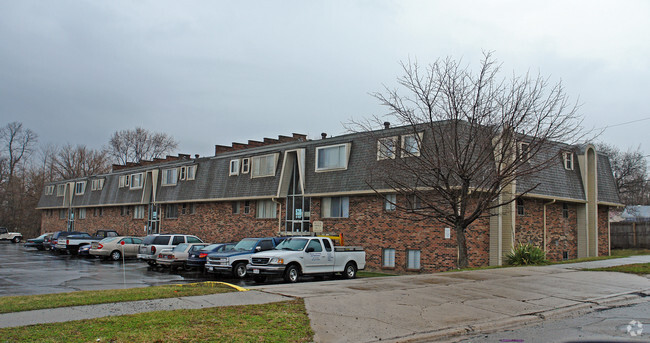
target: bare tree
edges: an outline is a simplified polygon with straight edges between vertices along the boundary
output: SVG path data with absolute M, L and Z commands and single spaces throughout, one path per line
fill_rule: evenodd
M 56 178 L 63 179 L 70 179 L 109 172 L 111 168 L 107 151 L 101 151 L 90 149 L 83 145 L 73 146 L 68 144 L 59 150 L 53 161 L 53 171 Z
M 489 216 L 492 210 L 516 200 L 514 181 L 537 173 L 556 161 L 560 150 L 556 142 L 568 142 L 580 137 L 581 118 L 577 114 L 577 106 L 569 103 L 561 83 L 550 85 L 547 79 L 528 75 L 506 79 L 498 77 L 500 67 L 487 52 L 477 73 L 453 59 L 438 60 L 423 69 L 415 62 L 402 63 L 404 75 L 398 78 L 400 89 L 385 88 L 384 92 L 372 95 L 390 110 L 385 116 L 376 116 L 373 120 L 352 123 L 357 128 L 370 133 L 378 140 L 380 152 L 386 155 L 367 183 L 376 190 L 389 189 L 408 200 L 404 202 L 396 202 L 397 214 L 414 220 L 430 218 L 454 227 L 459 251 L 458 267 L 468 266 L 466 236 L 472 228 L 471 224 L 481 217 Z M 371 127 L 388 118 L 404 128 L 398 139 L 386 138 L 384 130 L 372 132 Z M 535 188 L 534 184 L 523 193 Z
M 647 205 L 650 198 L 650 194 L 649 177 L 647 167 L 648 163 L 646 158 L 639 148 L 624 152 L 614 146 L 603 144 L 598 144 L 598 150 L 603 152 L 609 156 L 612 169 L 621 200 L 624 204 L 631 205 Z
M 23 128 L 23 124 L 18 122 L 12 122 L 0 129 L 0 141 L 2 145 L 2 155 L 5 156 L 8 170 L 7 173 L 8 183 L 10 184 L 16 168 L 22 159 L 30 155 L 37 140 L 37 135 L 29 129 Z
M 135 130 L 124 130 L 115 132 L 112 136 L 109 142 L 109 153 L 115 158 L 118 163 L 123 164 L 130 162 L 138 163 L 142 160 L 151 160 L 155 158 L 162 158 L 177 148 L 178 144 L 172 137 L 162 133 L 151 132 L 138 126 Z

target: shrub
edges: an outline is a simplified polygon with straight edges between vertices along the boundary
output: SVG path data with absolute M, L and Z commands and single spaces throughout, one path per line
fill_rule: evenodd
M 531 244 L 518 244 L 512 251 L 506 255 L 506 265 L 532 265 L 545 264 L 549 262 L 546 259 L 545 252 L 540 248 Z

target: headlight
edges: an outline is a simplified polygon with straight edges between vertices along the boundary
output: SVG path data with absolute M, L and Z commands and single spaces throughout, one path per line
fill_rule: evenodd
M 275 257 L 270 260 L 269 264 L 284 264 L 284 262 L 282 258 Z

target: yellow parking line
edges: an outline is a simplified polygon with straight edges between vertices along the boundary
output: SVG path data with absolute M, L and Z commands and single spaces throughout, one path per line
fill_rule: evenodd
M 236 285 L 224 282 L 211 281 L 207 281 L 205 282 L 194 283 L 182 284 L 177 284 L 177 286 L 194 285 L 205 284 L 209 284 L 213 285 L 220 284 L 228 286 L 237 290 L 241 292 L 245 291 L 249 291 L 250 290 Z

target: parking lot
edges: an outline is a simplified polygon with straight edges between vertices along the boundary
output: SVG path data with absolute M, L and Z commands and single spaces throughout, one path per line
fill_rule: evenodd
M 196 271 L 171 273 L 167 270 L 158 270 L 150 268 L 147 264 L 136 260 L 126 260 L 123 266 L 122 262 L 104 261 L 94 258 L 88 258 L 65 255 L 54 255 L 49 252 L 23 247 L 23 244 L 15 244 L 0 241 L 0 296 L 40 294 L 89 290 L 143 287 L 166 284 L 183 283 L 212 280 L 218 280 L 245 286 L 253 284 L 251 280 L 238 280 L 228 279 L 212 275 L 205 275 Z

